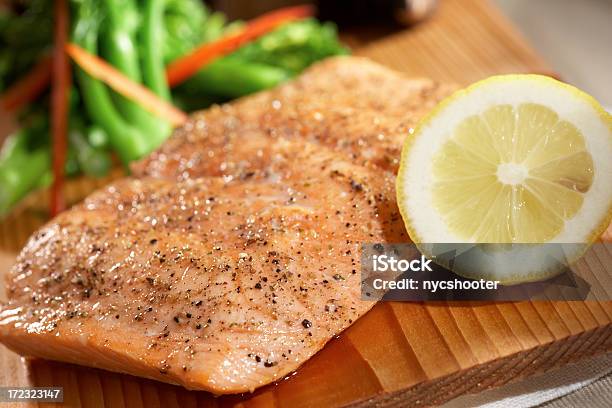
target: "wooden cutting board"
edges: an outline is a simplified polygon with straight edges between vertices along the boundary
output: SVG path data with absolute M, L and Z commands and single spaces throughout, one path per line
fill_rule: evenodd
M 99 370 L 39 360 L 26 363 L 5 348 L 0 348 L 0 385 L 63 386 L 66 404 L 77 407 L 319 407 L 348 405 L 365 406 L 375 401 L 382 406 L 423 406 L 441 403 L 462 394 L 474 392 L 606 351 L 612 350 L 612 302 L 532 302 L 510 303 L 388 303 L 379 304 L 287 379 L 248 395 L 217 398 L 202 392 L 190 392 L 178 387 Z M 496 73 L 529 72 L 549 73 L 549 68 L 526 44 L 504 17 L 485 0 L 441 0 L 441 7 L 432 19 L 409 30 L 394 31 L 386 28 L 371 28 L 343 33 L 343 39 L 354 48 L 355 54 L 366 56 L 393 68 L 410 74 L 465 84 Z M 6 271 L 29 234 L 46 220 L 46 194 L 42 193 L 33 196 L 0 225 L 0 273 Z M 95 187 L 105 184 L 108 180 L 91 181 L 75 180 L 67 187 L 70 201 L 77 201 Z M 602 288 L 610 293 L 610 282 Z

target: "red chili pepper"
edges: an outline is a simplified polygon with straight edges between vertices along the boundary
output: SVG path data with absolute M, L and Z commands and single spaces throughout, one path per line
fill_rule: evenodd
M 52 59 L 48 55 L 39 60 L 37 64 L 25 75 L 14 84 L 6 90 L 4 94 L 0 95 L 0 107 L 9 112 L 15 112 L 27 104 L 37 99 L 48 87 L 51 79 L 52 67 Z
M 55 26 L 54 31 L 54 45 L 52 71 L 53 78 L 51 96 L 51 123 L 53 154 L 53 172 L 54 178 L 51 190 L 51 197 L 50 210 L 52 217 L 64 209 L 65 204 L 63 195 L 64 173 L 67 151 L 67 141 L 69 106 L 69 92 L 71 84 L 71 75 L 68 57 L 65 51 L 65 47 L 68 41 L 69 19 L 69 12 L 67 0 L 55 0 L 54 5 Z

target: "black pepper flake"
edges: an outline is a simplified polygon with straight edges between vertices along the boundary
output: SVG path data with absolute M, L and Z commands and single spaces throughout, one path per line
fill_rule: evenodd
M 202 324 L 198 323 L 199 324 L 196 324 L 195 328 L 199 330 L 200 329 L 202 328 Z
M 202 305 L 202 301 L 200 300 L 196 301 L 194 304 L 195 306 L 199 306 Z
M 310 320 L 304 319 L 301 323 L 304 328 L 308 328 L 312 327 L 312 322 L 308 321 Z
M 339 281 L 341 280 L 345 280 L 344 277 L 339 274 L 334 274 L 333 277 L 335 280 Z
M 363 186 L 359 183 L 353 180 L 351 180 L 350 185 L 351 183 L 351 188 L 355 191 L 363 191 Z
M 255 284 L 255 288 L 258 289 L 262 289 L 262 286 L 260 282 L 258 282 Z
M 153 245 L 157 243 L 158 241 L 158 240 L 154 238 L 155 239 L 152 239 L 149 241 L 151 245 Z
M 180 321 L 178 316 L 176 316 L 172 319 L 177 323 L 179 323 L 179 321 Z
M 266 361 L 265 363 L 264 361 L 264 366 L 268 368 L 271 367 L 272 367 L 278 364 L 279 363 L 275 362 Z
M 186 312 L 186 317 L 189 318 L 193 317 L 192 316 L 192 314 L 188 312 L 187 314 Z

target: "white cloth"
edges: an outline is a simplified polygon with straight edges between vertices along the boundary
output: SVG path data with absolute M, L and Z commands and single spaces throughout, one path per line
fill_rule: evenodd
M 465 395 L 452 400 L 443 405 L 444 408 L 462 408 L 471 407 L 494 408 L 529 408 L 539 406 L 549 408 L 567 408 L 572 407 L 607 408 L 612 407 L 612 353 L 601 356 L 570 365 L 486 391 L 477 394 Z

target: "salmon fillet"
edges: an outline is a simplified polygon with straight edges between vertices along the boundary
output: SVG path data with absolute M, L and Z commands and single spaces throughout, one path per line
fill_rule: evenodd
M 21 354 L 93 366 L 222 394 L 250 391 L 288 375 L 374 305 L 360 299 L 359 256 L 363 242 L 399 242 L 408 240 L 395 203 L 394 176 L 402 140 L 419 117 L 451 89 L 425 80 L 409 80 L 365 60 L 345 57 L 322 62 L 288 85 L 197 114 L 153 155 L 134 166 L 134 177 L 121 180 L 91 195 L 82 203 L 55 218 L 31 237 L 8 278 L 8 302 L 0 311 L 0 341 Z

